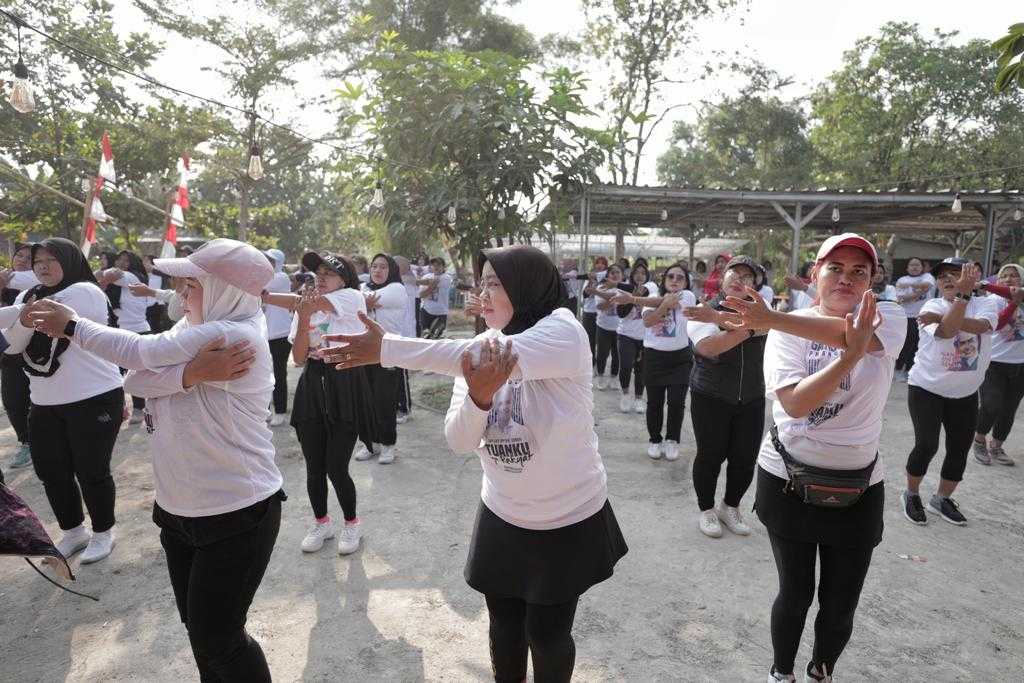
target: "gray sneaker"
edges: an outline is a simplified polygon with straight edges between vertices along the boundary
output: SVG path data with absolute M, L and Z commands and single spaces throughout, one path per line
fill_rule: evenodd
M 991 465 L 992 461 L 989 450 L 986 443 L 975 440 L 973 442 L 973 453 L 976 460 L 981 464 L 987 466 Z
M 940 514 L 944 520 L 954 525 L 963 526 L 967 524 L 967 520 L 964 515 L 960 512 L 957 503 L 951 498 L 944 497 L 934 494 L 929 501 L 929 508 L 933 511 Z
M 20 448 L 13 458 L 10 464 L 10 469 L 17 469 L 26 467 L 32 464 L 31 451 L 29 444 L 21 444 Z
M 989 454 L 992 460 L 997 463 L 1002 465 L 1009 466 L 1015 465 L 1015 461 L 1011 457 L 1007 455 L 1003 448 L 1000 446 L 998 447 L 993 447 L 989 450 Z

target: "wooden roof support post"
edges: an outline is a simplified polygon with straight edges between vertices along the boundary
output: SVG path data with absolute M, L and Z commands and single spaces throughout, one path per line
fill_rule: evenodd
M 1009 209 L 1002 212 L 996 211 L 991 205 L 987 205 L 986 210 L 986 224 L 984 250 L 982 263 L 983 269 L 983 275 L 987 277 L 993 274 L 991 271 L 994 258 L 995 244 L 995 239 L 998 229 L 1011 217 L 1013 210 Z
M 791 217 L 781 205 L 776 201 L 772 201 L 771 204 L 778 214 L 783 218 L 793 231 L 793 240 L 791 254 L 791 269 L 795 275 L 799 269 L 799 253 L 801 234 L 802 228 L 815 218 L 827 205 L 827 203 L 820 203 L 816 206 L 805 216 L 802 215 L 803 204 L 798 202 L 795 207 L 795 214 Z

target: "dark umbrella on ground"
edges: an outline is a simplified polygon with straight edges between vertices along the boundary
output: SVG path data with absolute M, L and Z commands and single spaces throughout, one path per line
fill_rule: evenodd
M 67 580 L 74 580 L 74 576 L 68 563 L 54 545 L 38 518 L 25 502 L 5 485 L 0 484 L 0 555 L 23 557 L 34 570 L 46 579 L 63 590 L 98 601 L 96 597 L 74 591 L 54 581 L 36 567 L 29 558 L 42 558 L 45 565 L 52 567 L 57 574 Z

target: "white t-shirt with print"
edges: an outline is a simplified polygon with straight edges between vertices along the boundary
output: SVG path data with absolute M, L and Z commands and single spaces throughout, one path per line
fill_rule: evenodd
M 325 334 L 360 334 L 366 330 L 365 326 L 358 318 L 358 312 L 367 313 L 364 295 L 360 291 L 350 288 L 344 288 L 324 295 L 334 308 L 334 313 L 317 311 L 311 315 L 307 331 L 310 350 L 337 344 L 322 341 Z M 299 317 L 296 312 L 292 320 L 289 341 L 293 344 L 298 332 L 297 326 Z
M 448 315 L 449 311 L 449 293 L 452 286 L 452 280 L 451 276 L 445 273 L 438 276 L 432 272 L 424 276 L 424 279 L 439 279 L 439 283 L 435 289 L 421 299 L 421 309 L 432 315 Z
M 641 307 L 633 305 L 626 317 L 620 317 L 617 329 L 617 333 L 635 340 L 643 340 L 645 335 L 645 327 L 642 318 L 642 312 Z M 633 294 L 639 297 L 654 297 L 658 296 L 658 286 L 653 282 L 647 282 L 640 286 Z
M 609 331 L 617 331 L 619 324 L 619 319 L 616 306 L 610 305 L 603 309 L 596 305 L 608 302 L 604 299 L 599 297 L 595 297 L 597 314 L 596 323 L 597 327 Z M 623 293 L 625 290 L 619 290 L 616 286 L 605 290 L 605 292 L 612 291 L 616 293 Z
M 489 509 L 506 522 L 522 528 L 542 530 L 560 528 L 586 519 L 601 510 L 607 498 L 606 473 L 599 453 L 593 418 L 592 361 L 586 332 L 569 310 L 560 307 L 524 332 L 507 337 L 492 329 L 470 340 L 424 340 L 385 335 L 380 364 L 441 373 L 455 377 L 451 402 L 444 422 L 448 444 L 455 453 L 477 452 L 483 467 L 482 500 Z M 482 339 L 512 340 L 512 348 L 519 360 L 510 380 L 494 395 L 490 410 L 481 410 L 469 396 L 467 384 L 461 376 L 461 354 L 469 348 L 478 354 Z
M 667 316 L 653 326 L 645 327 L 644 340 L 644 347 L 662 351 L 675 351 L 686 347 L 690 344 L 687 329 L 688 320 L 684 313 L 684 308 L 697 305 L 695 294 L 687 290 L 682 290 L 680 302 L 676 308 L 668 312 Z M 654 311 L 656 308 L 645 308 L 643 312 Z
M 1010 363 L 1015 364 L 1024 363 L 1024 311 L 1018 306 L 1006 326 L 994 333 L 992 340 L 992 353 L 991 360 L 1003 363 Z M 1010 303 L 1008 300 L 998 297 L 999 313 L 1002 314 Z
M 884 409 L 891 385 L 896 359 L 904 343 L 907 327 L 903 308 L 895 303 L 879 302 L 876 309 L 882 321 L 875 334 L 883 350 L 866 354 L 823 404 L 804 417 L 796 418 L 787 413 L 778 399 L 777 391 L 795 384 L 826 367 L 841 355 L 842 350 L 772 329 L 767 336 L 764 358 L 766 397 L 773 401 L 772 414 L 782 444 L 795 459 L 807 464 L 831 469 L 852 470 L 867 467 L 878 453 Z M 765 434 L 758 456 L 758 464 L 773 476 L 788 479 L 784 463 L 773 446 L 770 433 Z M 883 468 L 879 459 L 872 473 L 871 484 L 883 480 Z M 801 316 L 821 316 L 817 306 L 790 314 Z
M 115 312 L 118 318 L 118 328 L 138 333 L 147 332 L 151 329 L 145 312 L 152 301 L 149 297 L 138 297 L 131 293 L 128 285 L 142 284 L 138 277 L 132 273 L 124 271 L 120 279 L 112 283 L 122 288 L 120 307 Z
M 373 291 L 368 284 L 363 284 L 361 289 L 364 295 L 371 294 L 377 294 L 379 307 L 369 312 L 369 317 L 375 320 L 388 332 L 405 336 L 405 326 L 408 309 L 408 298 L 405 286 L 398 282 L 393 282 L 381 288 Z
M 908 384 L 948 398 L 963 398 L 975 392 L 980 387 L 992 357 L 992 333 L 974 334 L 964 331 L 949 339 L 935 337 L 939 324 L 920 325 L 920 338 L 913 366 L 908 377 Z M 992 297 L 972 297 L 966 306 L 965 317 L 990 321 L 993 331 L 997 325 L 998 305 Z M 943 298 L 935 298 L 926 302 L 919 313 L 937 313 L 943 316 L 954 305 Z
M 591 295 L 584 298 L 582 310 L 586 313 L 597 313 L 597 296 Z M 606 278 L 607 271 L 600 271 L 595 274 L 596 283 L 600 284 Z M 584 288 L 590 283 L 585 281 L 583 284 Z
M 906 275 L 898 279 L 895 286 L 897 296 L 913 295 L 916 297 L 903 304 L 906 317 L 911 318 L 917 316 L 926 302 L 934 296 L 936 283 L 934 278 L 929 272 L 916 276 Z M 922 292 L 917 292 L 911 289 L 912 285 L 923 284 L 930 284 L 929 290 Z

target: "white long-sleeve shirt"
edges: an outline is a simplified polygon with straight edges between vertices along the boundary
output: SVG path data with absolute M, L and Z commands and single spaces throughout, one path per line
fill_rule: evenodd
M 234 511 L 268 498 L 282 487 L 283 479 L 275 463 L 275 451 L 266 421 L 274 380 L 263 315 L 258 315 L 243 321 L 215 321 L 196 326 L 180 324 L 160 335 L 142 336 L 122 330 L 111 329 L 88 320 L 78 320 L 73 346 L 131 370 L 125 379 L 126 392 L 147 399 L 147 411 L 152 419 L 151 450 L 154 470 L 156 502 L 169 513 L 187 517 L 202 517 Z M 221 337 L 228 345 L 245 339 L 257 357 L 247 373 L 237 380 L 204 383 L 185 389 L 182 384 L 185 367 L 206 344 Z
M 445 421 L 445 436 L 454 453 L 477 452 L 483 467 L 482 502 L 504 521 L 523 528 L 543 530 L 564 527 L 583 520 L 601 510 L 607 498 L 606 474 L 598 449 L 598 440 L 593 428 L 592 367 L 586 331 L 567 309 L 557 309 L 525 332 L 507 337 L 492 329 L 470 340 L 420 340 L 385 334 L 381 355 L 381 365 L 427 370 L 456 377 L 452 397 Z M 470 349 L 478 355 L 481 341 L 489 339 L 511 339 L 513 352 L 518 355 L 518 365 L 509 381 L 495 393 L 490 411 L 481 410 L 469 396 L 468 387 L 461 373 L 461 354 Z

